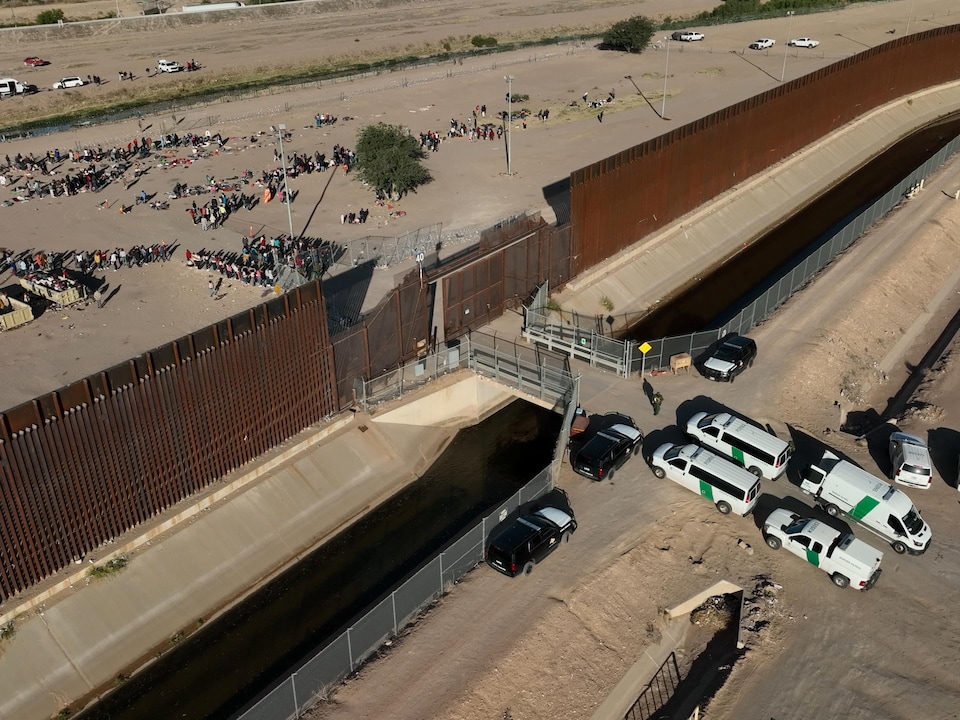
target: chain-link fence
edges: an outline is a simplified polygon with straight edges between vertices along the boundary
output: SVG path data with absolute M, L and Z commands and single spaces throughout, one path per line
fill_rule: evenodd
M 641 352 L 642 342 L 616 340 L 598 333 L 595 328 L 602 319 L 595 317 L 588 318 L 589 327 L 557 323 L 544 293 L 538 291 L 529 307 L 524 308 L 523 336 L 530 341 L 625 376 L 634 373 L 669 368 L 671 356 L 684 353 L 696 358 L 727 333 L 745 334 L 771 315 L 779 306 L 813 279 L 816 275 L 888 213 L 918 191 L 920 183 L 935 172 L 960 149 L 959 135 L 834 234 L 821 238 L 819 244 L 799 259 L 779 277 L 768 280 L 757 298 L 741 309 L 719 328 L 678 336 L 645 341 L 650 347 L 646 353 Z
M 547 466 L 516 493 L 456 540 L 328 645 L 248 710 L 237 716 L 235 720 L 286 720 L 300 717 L 301 713 L 327 698 L 331 688 L 377 653 L 387 640 L 399 636 L 407 627 L 416 623 L 429 608 L 468 572 L 483 562 L 488 533 L 519 507 L 549 492 L 554 486 L 552 467 Z

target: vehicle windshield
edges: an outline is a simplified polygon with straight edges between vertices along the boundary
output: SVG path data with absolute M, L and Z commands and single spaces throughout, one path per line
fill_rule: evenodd
M 668 461 L 673 459 L 679 456 L 683 446 L 678 445 L 674 445 L 664 453 L 664 460 Z
M 788 534 L 793 534 L 797 533 L 803 529 L 807 522 L 807 519 L 802 518 L 798 518 L 795 520 L 785 528 L 784 527 L 784 532 Z
M 904 472 L 916 475 L 922 476 L 926 476 L 931 474 L 930 468 L 921 467 L 919 466 L 905 464 L 902 468 Z
M 718 414 L 711 414 L 703 418 L 698 424 L 698 428 L 710 427 L 713 423 Z
M 919 513 L 915 507 L 911 507 L 911 509 L 903 519 L 904 524 L 908 532 L 912 535 L 916 535 L 920 533 L 924 527 L 924 523 Z
M 726 343 L 719 347 L 714 355 L 716 359 L 730 362 L 734 362 L 737 358 L 738 353 L 740 349 L 737 345 Z

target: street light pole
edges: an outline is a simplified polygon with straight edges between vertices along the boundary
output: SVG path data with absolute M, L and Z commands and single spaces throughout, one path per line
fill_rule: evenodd
M 508 105 L 508 116 L 505 123 L 505 130 L 507 133 L 507 174 L 512 176 L 512 134 L 511 130 L 512 120 L 512 82 L 515 76 L 507 75 L 504 78 L 508 85 L 508 91 L 507 95 Z
M 787 59 L 787 52 L 789 47 L 791 26 L 794 13 L 794 11 L 790 11 L 787 13 L 788 19 L 788 31 L 786 40 L 784 42 L 784 55 L 781 76 L 780 83 L 784 82 L 785 76 L 785 71 Z
M 285 162 L 285 156 L 283 146 L 283 135 L 286 130 L 286 124 L 278 124 L 278 134 L 284 181 L 284 198 L 287 210 L 289 229 L 289 241 L 292 241 L 294 236 L 291 211 L 290 207 L 291 201 L 288 184 L 287 173 Z
M 670 38 L 669 35 L 666 39 L 666 60 L 664 76 L 664 83 L 662 103 L 661 116 L 662 119 L 666 119 L 665 112 L 665 106 L 667 94 L 667 82 L 669 66 Z
M 914 0 L 911 0 L 911 2 L 908 14 L 908 18 L 906 28 L 906 34 L 909 34 L 910 30 L 910 25 L 914 8 Z

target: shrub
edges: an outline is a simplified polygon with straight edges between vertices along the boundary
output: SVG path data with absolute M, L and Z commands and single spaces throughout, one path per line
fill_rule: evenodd
M 485 37 L 480 35 L 476 35 L 471 38 L 471 44 L 475 47 L 481 48 L 486 47 L 495 47 L 498 43 L 497 39 L 493 37 Z
M 640 53 L 648 46 L 655 30 L 655 25 L 651 20 L 643 16 L 636 16 L 615 24 L 602 35 L 602 48 L 624 51 L 631 53 Z
M 64 12 L 59 9 L 52 9 L 48 10 L 44 10 L 37 15 L 36 24 L 40 25 L 55 24 L 62 20 L 66 19 Z

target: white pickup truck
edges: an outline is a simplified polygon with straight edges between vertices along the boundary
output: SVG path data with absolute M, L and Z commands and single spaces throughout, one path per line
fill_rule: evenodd
M 766 544 L 774 550 L 783 547 L 829 574 L 834 584 L 842 588 L 852 585 L 864 591 L 873 587 L 881 573 L 880 566 L 883 556 L 882 552 L 857 539 L 850 533 L 842 533 L 815 519 L 802 518 L 786 509 L 781 508 L 773 511 L 765 521 L 763 531 Z

